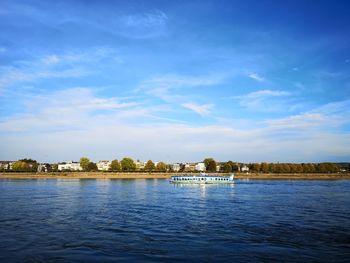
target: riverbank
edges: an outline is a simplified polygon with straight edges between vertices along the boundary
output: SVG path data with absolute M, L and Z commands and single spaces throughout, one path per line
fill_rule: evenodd
M 59 173 L 0 173 L 0 179 L 167 179 L 175 175 L 181 175 L 185 173 L 129 173 L 121 172 L 117 173 L 107 172 L 61 172 Z M 240 173 L 235 176 L 236 179 L 269 180 L 331 180 L 350 179 L 350 173 L 321 174 L 274 174 L 252 173 Z

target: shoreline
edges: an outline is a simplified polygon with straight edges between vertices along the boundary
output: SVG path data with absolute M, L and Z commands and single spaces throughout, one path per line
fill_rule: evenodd
M 0 173 L 0 180 L 3 179 L 168 179 L 172 176 L 177 175 L 183 175 L 188 173 L 141 173 L 133 173 L 117 172 L 119 173 L 111 172 L 64 172 L 60 173 L 56 172 L 52 173 L 25 173 Z M 341 173 L 317 174 L 319 173 L 311 174 L 281 174 L 245 173 L 239 173 L 235 174 L 235 179 L 268 180 L 350 180 L 350 173 Z M 209 175 L 228 175 L 230 174 L 216 173 L 212 173 Z M 199 173 L 191 173 L 195 175 Z

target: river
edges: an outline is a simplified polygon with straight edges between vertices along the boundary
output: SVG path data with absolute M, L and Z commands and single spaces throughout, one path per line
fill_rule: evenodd
M 350 262 L 350 181 L 344 180 L 325 181 L 251 180 L 238 180 L 235 185 L 174 185 L 163 179 L 131 180 L 0 180 L 0 262 L 118 262 L 122 261 L 139 262 L 288 262 Z

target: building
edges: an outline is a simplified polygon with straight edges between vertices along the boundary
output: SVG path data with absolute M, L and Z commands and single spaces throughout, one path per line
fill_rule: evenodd
M 198 163 L 195 165 L 195 170 L 201 172 L 207 171 L 206 170 L 206 168 L 204 163 L 202 162 Z
M 81 167 L 79 162 L 69 161 L 67 162 L 59 163 L 58 166 L 58 170 L 61 171 L 69 170 L 70 171 L 79 171 L 83 170 L 82 167 Z
M 196 163 L 186 163 L 185 166 L 184 171 L 189 172 L 196 171 Z
M 249 171 L 249 167 L 245 165 L 244 165 L 242 166 L 241 166 L 240 170 L 241 172 L 245 172 L 248 173 Z
M 48 163 L 41 163 L 39 164 L 38 165 L 37 172 L 50 172 L 52 169 L 51 165 Z
M 135 160 L 136 170 L 143 170 L 145 168 L 146 162 L 145 162 L 138 160 L 136 162 Z
M 172 171 L 177 172 L 179 172 L 181 168 L 181 164 L 177 163 L 173 163 L 175 164 L 171 164 L 171 167 Z
M 98 170 L 105 171 L 106 171 L 110 170 L 111 166 L 111 161 L 101 160 L 103 161 L 99 161 L 97 164 L 97 166 Z

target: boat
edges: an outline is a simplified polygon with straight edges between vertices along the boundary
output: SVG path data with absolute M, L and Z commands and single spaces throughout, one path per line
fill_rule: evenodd
M 232 174 L 228 177 L 229 176 L 213 176 L 206 174 L 202 173 L 199 175 L 186 175 L 172 176 L 170 180 L 171 183 L 175 183 L 202 184 L 233 184 L 234 182 L 234 174 Z

